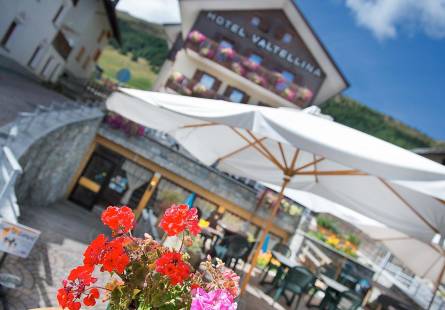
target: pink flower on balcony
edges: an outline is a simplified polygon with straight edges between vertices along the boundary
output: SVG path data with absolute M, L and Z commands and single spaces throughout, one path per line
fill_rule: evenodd
M 275 83 L 278 84 L 286 83 L 287 81 L 282 74 L 278 72 L 274 72 L 273 75 L 275 79 Z
M 249 72 L 247 76 L 249 80 L 253 81 L 255 83 L 264 87 L 268 86 L 267 85 L 267 80 L 261 75 L 257 73 L 253 72 Z
M 296 96 L 297 96 L 297 92 L 294 90 L 288 87 L 283 90 L 283 95 L 287 100 L 291 101 L 295 100 Z
M 260 65 L 257 63 L 249 59 L 244 59 L 243 62 L 243 64 L 248 70 L 255 71 L 259 68 Z
M 214 51 L 211 47 L 207 46 L 203 46 L 199 49 L 199 53 L 203 56 L 208 58 L 212 58 L 214 55 Z
M 299 92 L 298 93 L 298 98 L 303 101 L 306 102 L 310 101 L 313 96 L 313 95 L 312 91 L 307 88 L 300 88 Z
M 244 76 L 246 72 L 245 67 L 244 69 L 243 65 L 238 62 L 234 62 L 230 65 L 232 70 L 238 74 L 242 76 Z
M 207 39 L 207 37 L 203 34 L 200 32 L 196 30 L 190 32 L 188 36 L 188 37 L 192 42 L 197 43 L 201 43 Z
M 233 49 L 229 47 L 224 47 L 226 48 L 220 48 L 218 51 L 218 56 L 220 57 L 222 61 L 232 61 L 235 56 L 235 52 Z
M 203 85 L 199 83 L 195 85 L 192 90 L 193 93 L 198 95 L 202 95 L 206 93 L 208 89 Z
M 183 82 L 182 81 L 186 78 L 185 77 L 182 73 L 178 72 L 173 72 L 171 76 L 172 80 L 177 83 L 179 84 Z

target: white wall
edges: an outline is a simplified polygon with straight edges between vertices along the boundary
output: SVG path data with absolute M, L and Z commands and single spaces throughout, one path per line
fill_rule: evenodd
M 95 62 L 92 59 L 98 49 L 102 51 L 104 47 L 108 42 L 108 37 L 105 35 L 99 43 L 98 40 L 103 30 L 111 32 L 111 28 L 103 5 L 103 1 L 99 0 L 80 0 L 76 6 L 69 12 L 64 21 L 63 29 L 68 40 L 73 42 L 74 47 L 67 61 L 66 70 L 78 77 L 85 78 L 89 78 L 94 69 Z M 82 47 L 84 47 L 85 51 L 79 61 L 75 59 Z M 83 65 L 88 56 L 91 60 L 88 65 L 84 70 Z
M 64 61 L 58 55 L 54 55 L 55 51 L 52 49 L 51 44 L 53 39 L 59 30 L 61 21 L 69 10 L 72 5 L 71 0 L 41 0 L 37 1 L 23 0 L 0 0 L 0 40 L 1 40 L 13 21 L 17 21 L 17 26 L 11 36 L 5 47 L 0 47 L 0 54 L 13 59 L 36 74 L 40 76 L 43 68 L 49 57 L 53 56 L 50 66 L 46 71 L 50 71 L 46 76 L 50 76 L 53 68 L 59 63 L 59 68 L 63 67 Z M 33 64 L 33 68 L 29 67 L 28 63 L 34 52 L 39 45 L 41 49 Z M 64 8 L 56 24 L 53 23 L 53 19 L 63 3 Z M 52 78 L 55 79 L 58 75 L 53 73 Z

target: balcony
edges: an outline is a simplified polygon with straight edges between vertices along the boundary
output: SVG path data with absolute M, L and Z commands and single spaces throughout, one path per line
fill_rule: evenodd
M 187 78 L 182 73 L 176 72 L 171 75 L 166 84 L 166 87 L 169 88 L 179 94 L 187 96 L 191 96 L 203 98 L 214 99 L 218 99 L 223 100 L 230 101 L 230 99 L 224 96 L 219 94 L 215 91 L 211 89 L 207 89 L 204 85 L 200 84 L 199 81 Z
M 270 70 L 250 60 L 246 57 L 238 53 L 231 48 L 221 48 L 218 43 L 208 38 L 198 31 L 192 31 L 189 35 L 185 43 L 185 48 L 193 51 L 203 57 L 224 67 L 240 76 L 269 91 L 275 94 L 289 102 L 300 107 L 306 107 L 310 102 L 313 95 L 309 89 L 291 82 L 287 81 L 281 73 Z

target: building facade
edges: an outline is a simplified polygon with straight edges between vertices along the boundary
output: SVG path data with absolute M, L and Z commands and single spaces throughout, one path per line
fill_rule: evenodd
M 114 9 L 116 1 L 104 0 L 51 0 L 31 1 L 21 0 L 13 1 L 1 0 L 0 5 L 2 9 L 0 13 L 0 54 L 12 59 L 41 79 L 52 82 L 56 82 L 62 73 L 66 72 L 78 78 L 84 79 L 90 77 L 103 47 L 108 43 L 108 39 L 113 36 L 120 41 Z
M 210 98 L 222 98 L 234 102 L 282 107 L 301 108 L 320 103 L 346 88 L 348 84 L 301 14 L 291 0 L 224 1 L 220 0 L 184 0 L 180 2 L 182 24 L 165 26 L 171 48 L 168 59 L 162 68 L 154 89 L 158 91 Z M 66 196 L 89 209 L 102 208 L 108 204 L 128 204 L 140 216 L 144 210 L 151 210 L 158 216 L 171 204 L 184 202 L 191 195 L 195 195 L 193 205 L 201 210 L 204 219 L 216 212 L 221 214 L 221 221 L 233 229 L 247 232 L 255 238 L 269 214 L 276 195 L 260 191 L 248 182 L 242 182 L 211 167 L 204 166 L 184 151 L 175 141 L 171 141 L 160 133 L 137 125 L 111 112 L 106 118 L 76 174 Z M 295 232 L 303 208 L 290 200 L 284 200 L 271 229 L 271 245 L 278 240 L 286 240 Z
M 277 107 L 303 108 L 312 105 L 318 105 L 346 88 L 349 84 L 292 0 L 266 0 L 237 2 L 218 0 L 179 0 L 182 23 L 178 25 L 166 25 L 166 32 L 173 44 L 168 59 L 165 63 L 155 84 L 154 90 L 208 98 L 222 99 L 234 102 Z

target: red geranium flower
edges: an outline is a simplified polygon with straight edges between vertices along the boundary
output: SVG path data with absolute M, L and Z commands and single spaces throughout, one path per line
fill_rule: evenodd
M 189 265 L 185 263 L 182 259 L 182 254 L 175 252 L 167 252 L 156 260 L 156 271 L 168 277 L 172 285 L 175 285 L 181 283 L 190 276 L 190 269 Z
M 63 287 L 58 290 L 57 298 L 60 306 L 63 308 L 67 308 L 70 310 L 76 310 L 80 309 L 81 304 L 79 300 L 81 296 L 89 286 L 98 280 L 91 275 L 94 270 L 94 266 L 80 266 L 73 269 L 70 273 L 67 279 L 63 281 Z M 97 298 L 99 298 L 98 291 L 97 292 Z M 96 296 L 96 293 L 94 292 L 93 296 Z
M 168 236 L 173 236 L 177 235 L 187 229 L 189 230 L 191 234 L 196 235 L 201 231 L 200 227 L 198 225 L 199 220 L 196 208 L 189 208 L 187 205 L 184 204 L 180 205 L 173 205 L 167 209 L 162 218 L 159 226 L 166 232 Z
M 94 306 L 96 303 L 96 299 L 98 299 L 100 295 L 99 294 L 99 290 L 96 288 L 94 288 L 89 291 L 89 295 L 86 297 L 85 297 L 83 301 L 86 306 Z
M 125 206 L 121 207 L 110 206 L 103 212 L 101 218 L 103 223 L 110 228 L 113 232 L 113 234 L 123 234 L 129 232 L 134 226 L 134 215 L 132 211 L 129 207 Z
M 129 263 L 130 259 L 128 255 L 125 250 L 125 246 L 128 242 L 127 238 L 121 237 L 108 241 L 106 237 L 102 233 L 89 245 L 84 254 L 84 264 L 89 266 L 93 266 L 101 264 L 102 266 L 101 271 L 115 272 L 121 274 L 122 274 Z

